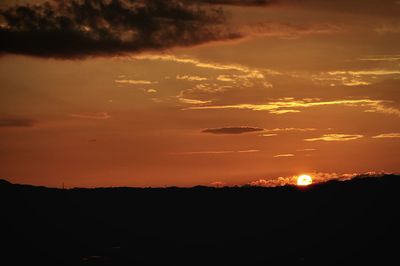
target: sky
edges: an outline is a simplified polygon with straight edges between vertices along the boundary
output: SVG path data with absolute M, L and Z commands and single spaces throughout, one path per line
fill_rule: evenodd
M 12 182 L 59 187 L 137 186 L 148 187 L 212 185 L 279 184 L 291 176 L 307 173 L 326 179 L 366 172 L 400 172 L 400 166 L 400 10 L 400 1 L 318 0 L 177 0 L 171 1 L 147 0 L 27 1 L 8 0 L 0 2 L 0 177 Z

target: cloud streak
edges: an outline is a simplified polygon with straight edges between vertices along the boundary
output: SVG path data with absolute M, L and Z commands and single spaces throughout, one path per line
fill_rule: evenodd
M 178 80 L 196 81 L 204 81 L 209 79 L 207 78 L 198 76 L 184 75 L 177 75 L 176 78 Z
M 328 101 L 314 100 L 307 99 L 297 100 L 289 98 L 290 99 L 280 99 L 263 104 L 244 104 L 222 105 L 213 105 L 189 107 L 184 110 L 196 110 L 219 109 L 240 109 L 258 111 L 267 111 L 272 114 L 276 114 L 297 113 L 301 112 L 299 109 L 309 108 L 323 106 L 332 106 L 339 105 L 351 107 L 363 107 L 367 108 L 364 112 L 390 114 L 400 116 L 400 110 L 392 107 L 388 107 L 384 105 L 387 101 L 382 100 L 362 99 L 341 99 Z
M 296 155 L 292 154 L 280 154 L 272 156 L 275 158 L 289 157 L 293 157 Z
M 104 112 L 99 112 L 97 113 L 83 113 L 71 114 L 72 117 L 76 118 L 87 119 L 104 120 L 109 119 L 111 117 L 108 113 Z
M 282 132 L 293 131 L 302 132 L 315 131 L 318 129 L 314 128 L 275 128 L 273 129 L 265 129 L 266 132 Z
M 247 26 L 242 27 L 241 33 L 245 36 L 256 36 L 275 37 L 285 39 L 295 39 L 305 35 L 324 34 L 328 34 L 337 33 L 343 31 L 343 29 L 336 25 L 324 23 L 307 24 L 303 25 L 298 25 L 286 23 L 277 23 L 270 22 L 266 23 L 261 23 L 251 24 Z
M 146 80 L 131 80 L 123 79 L 119 79 L 114 81 L 117 83 L 121 84 L 125 84 L 142 85 L 146 85 L 155 84 L 159 82 L 154 82 Z
M 400 133 L 383 133 L 385 134 L 381 134 L 371 137 L 374 138 L 380 139 L 385 138 L 400 138 Z
M 193 99 L 191 99 L 179 97 L 180 98 L 178 98 L 181 103 L 187 104 L 191 104 L 195 105 L 209 103 L 212 101 L 205 101 Z
M 212 62 L 207 62 L 201 61 L 195 58 L 185 57 L 178 57 L 171 54 L 143 54 L 139 55 L 131 56 L 131 59 L 136 60 L 142 60 L 159 61 L 172 62 L 184 64 L 189 64 L 199 68 L 203 68 L 208 69 L 224 71 L 236 71 L 245 74 L 240 77 L 244 77 L 258 79 L 264 79 L 265 77 L 261 71 L 257 69 L 238 64 L 224 64 Z M 274 71 L 268 71 L 267 72 L 272 75 L 278 75 L 281 73 Z
M 72 0 L 70 1 L 57 1 L 32 5 L 19 5 L 0 10 L 0 19 L 4 21 L 0 27 L 0 53 L 9 53 L 58 58 L 80 58 L 90 56 L 105 56 L 140 52 L 150 50 L 160 50 L 176 46 L 189 46 L 212 41 L 239 38 L 238 34 L 232 33 L 227 27 L 222 9 L 191 4 L 185 1 L 177 0 L 164 1 L 160 0 L 115 0 L 111 1 L 103 0 Z
M 254 127 L 242 126 L 240 127 L 231 127 L 213 128 L 205 129 L 201 132 L 203 133 L 220 134 L 240 134 L 256 132 L 264 131 L 264 129 L 262 128 Z
M 243 154 L 256 153 L 261 151 L 259 150 L 253 149 L 251 150 L 228 150 L 216 151 L 212 150 L 208 151 L 197 151 L 179 152 L 175 152 L 169 154 L 171 155 L 215 155 L 228 154 L 232 154 L 236 153 L 239 154 Z
M 359 139 L 365 137 L 362 135 L 356 134 L 352 135 L 348 134 L 325 134 L 320 137 L 314 138 L 309 138 L 304 140 L 307 141 L 312 142 L 317 141 L 347 141 Z

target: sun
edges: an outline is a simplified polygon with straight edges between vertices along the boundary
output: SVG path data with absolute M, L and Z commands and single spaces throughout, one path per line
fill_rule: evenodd
M 300 186 L 306 186 L 311 185 L 313 181 L 311 176 L 304 174 L 297 177 L 297 185 Z

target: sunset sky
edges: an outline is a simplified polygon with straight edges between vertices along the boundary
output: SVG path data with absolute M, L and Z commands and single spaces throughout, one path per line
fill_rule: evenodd
M 400 1 L 394 0 L 253 0 L 191 0 L 171 1 L 149 0 L 120 0 L 54 1 L 47 5 L 42 1 L 5 0 L 0 3 L 0 177 L 12 182 L 59 187 L 64 183 L 66 187 L 125 186 L 186 186 L 220 184 L 237 185 L 306 173 L 327 176 L 375 171 L 400 172 Z

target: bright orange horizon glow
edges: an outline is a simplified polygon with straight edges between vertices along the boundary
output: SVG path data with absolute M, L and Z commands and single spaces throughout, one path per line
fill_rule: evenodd
M 309 175 L 304 174 L 297 177 L 297 185 L 300 186 L 306 186 L 311 185 L 313 181 L 311 176 Z

